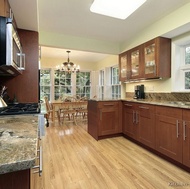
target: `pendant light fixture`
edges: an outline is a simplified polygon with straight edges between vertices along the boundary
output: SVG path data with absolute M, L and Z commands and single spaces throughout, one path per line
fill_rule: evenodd
M 68 53 L 68 57 L 67 62 L 63 62 L 62 65 L 60 65 L 56 66 L 56 69 L 60 71 L 62 71 L 68 73 L 73 73 L 81 71 L 80 70 L 80 66 L 75 64 L 72 62 L 70 62 L 69 53 L 72 51 L 65 51 Z

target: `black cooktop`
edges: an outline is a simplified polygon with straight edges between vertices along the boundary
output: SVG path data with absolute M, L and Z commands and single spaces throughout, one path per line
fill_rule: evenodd
M 0 108 L 0 116 L 3 115 L 10 115 L 25 114 L 33 114 L 40 113 L 40 104 L 38 103 L 19 103 L 17 104 L 8 104 L 8 106 L 6 107 Z

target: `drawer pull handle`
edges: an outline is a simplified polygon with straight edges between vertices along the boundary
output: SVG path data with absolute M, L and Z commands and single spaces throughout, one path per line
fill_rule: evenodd
M 133 106 L 129 104 L 125 104 L 125 106 L 131 107 Z
M 114 104 L 104 104 L 104 106 L 114 106 Z
M 141 106 L 140 106 L 138 107 L 142 109 L 147 109 L 148 111 L 149 107 Z
M 186 123 L 187 122 L 183 121 L 183 138 L 185 142 L 187 136 L 186 135 Z
M 177 139 L 179 136 L 179 121 L 177 119 L 176 123 L 176 127 Z

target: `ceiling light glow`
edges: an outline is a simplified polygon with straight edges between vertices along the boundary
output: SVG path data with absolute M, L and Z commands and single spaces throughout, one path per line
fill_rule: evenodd
M 125 19 L 130 15 L 144 3 L 147 1 L 145 0 L 94 0 L 93 4 L 91 5 L 90 10 L 91 12 L 112 17 L 121 19 Z

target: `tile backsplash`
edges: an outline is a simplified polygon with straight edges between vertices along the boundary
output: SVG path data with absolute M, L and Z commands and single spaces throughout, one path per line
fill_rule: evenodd
M 154 100 L 159 101 L 157 100 L 164 101 L 190 101 L 190 93 L 162 93 L 158 92 L 160 93 L 145 93 L 145 99 L 150 100 Z M 132 92 L 126 92 L 126 98 L 132 98 L 134 97 L 134 93 Z

